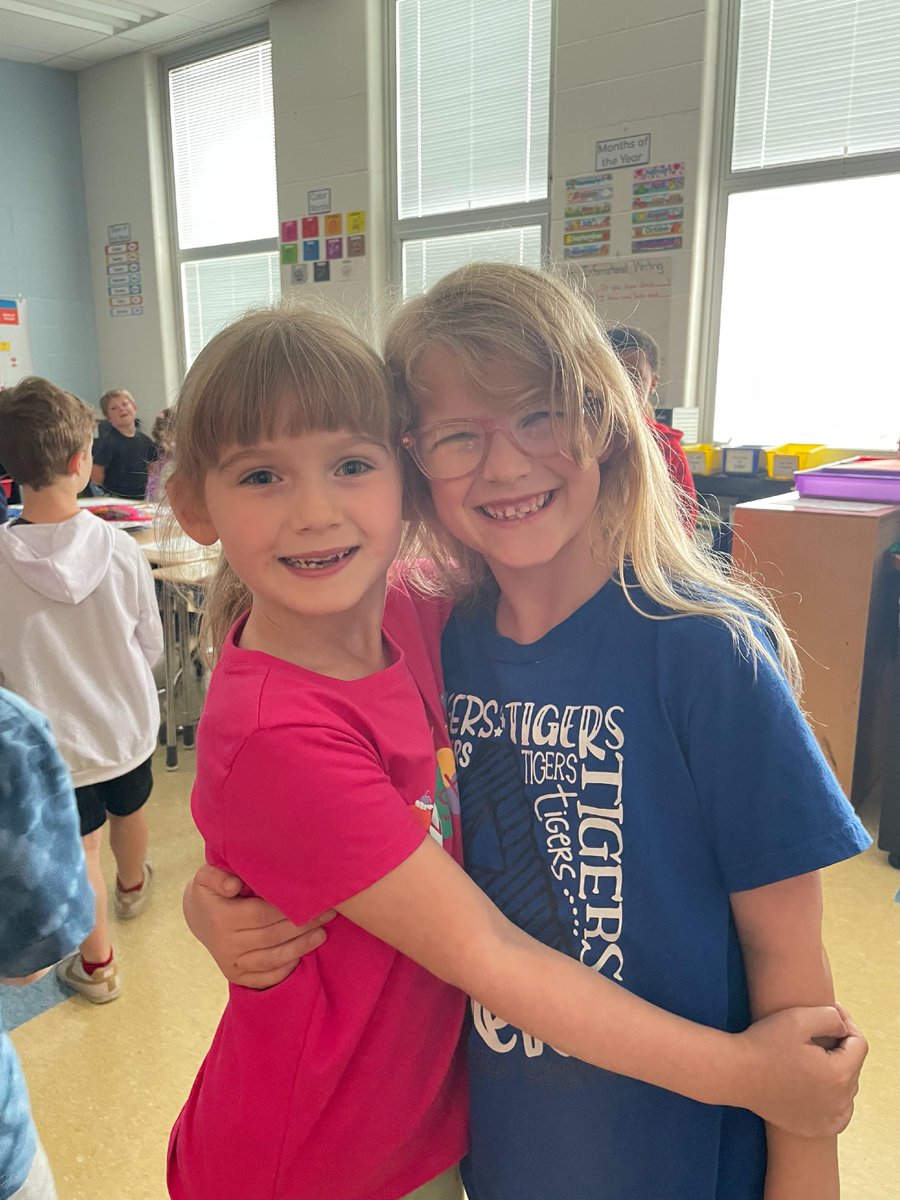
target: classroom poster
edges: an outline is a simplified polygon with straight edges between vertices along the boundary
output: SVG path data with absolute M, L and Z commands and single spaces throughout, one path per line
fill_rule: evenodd
M 120 223 L 108 226 L 108 235 L 111 239 L 104 248 L 108 303 L 107 310 L 110 317 L 141 317 L 144 313 L 144 303 L 139 241 L 131 238 L 131 223 Z
M 282 281 L 286 289 L 338 281 L 366 280 L 366 210 L 331 211 L 332 189 L 322 188 L 307 192 L 308 214 L 280 221 L 280 261 L 283 272 Z

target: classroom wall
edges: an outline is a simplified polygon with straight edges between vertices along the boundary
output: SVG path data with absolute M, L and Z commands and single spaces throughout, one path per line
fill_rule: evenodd
M 78 79 L 73 73 L 0 59 L 0 157 L 3 185 L 0 195 L 0 295 L 26 298 L 33 369 L 93 403 L 99 395 L 100 372 L 93 312 L 88 300 L 91 288 L 78 109 Z
M 705 103 L 711 104 L 710 62 L 715 33 L 716 0 L 558 0 L 552 137 L 551 252 L 557 264 L 584 273 L 588 287 L 596 293 L 597 308 L 610 319 L 646 328 L 661 345 L 660 400 L 665 404 L 692 403 L 693 389 L 687 355 L 696 252 L 703 244 L 703 200 L 707 186 Z M 632 254 L 632 167 L 626 164 L 610 170 L 614 195 L 611 222 L 611 257 L 571 260 L 564 259 L 566 180 L 596 174 L 596 142 L 650 134 L 650 164 L 684 164 L 683 248 L 660 253 Z
M 604 315 L 646 327 L 661 343 L 662 357 L 661 401 L 672 404 L 692 401 L 693 366 L 688 357 L 689 331 L 697 301 L 708 163 L 708 130 L 718 0 L 556 0 L 552 127 L 551 253 L 558 269 L 585 275 Z M 289 264 L 282 267 L 282 288 L 318 297 L 371 320 L 385 291 L 390 267 L 389 152 L 385 74 L 387 4 L 380 0 L 280 0 L 270 8 L 280 221 L 303 218 L 309 190 L 331 187 L 333 211 L 366 213 L 366 257 L 360 261 L 335 260 L 330 283 L 298 282 Z M 93 291 L 104 386 L 128 382 L 147 416 L 175 396 L 180 372 L 168 245 L 158 60 L 142 53 L 79 73 Z M 668 253 L 632 255 L 631 168 L 616 169 L 612 238 L 622 257 L 568 260 L 564 256 L 566 180 L 594 173 L 597 141 L 650 133 L 651 164 L 684 163 L 683 246 Z M 125 319 L 109 318 L 104 250 L 107 225 L 129 220 L 140 246 L 144 315 Z
M 103 388 L 122 387 L 133 392 L 144 427 L 149 427 L 156 413 L 174 400 L 181 380 L 174 308 L 158 60 L 153 55 L 140 53 L 108 61 L 78 74 L 92 293 Z M 112 278 L 107 272 L 108 226 L 130 224 L 132 242 L 137 244 L 140 284 L 141 314 L 114 318 L 108 289 Z
M 346 213 L 365 212 L 366 255 L 361 259 L 344 256 L 329 263 L 331 278 L 326 285 L 312 280 L 312 265 L 301 263 L 306 279 L 298 284 L 289 265 L 282 268 L 282 289 L 307 297 L 323 296 L 355 315 L 362 325 L 369 323 L 387 281 L 389 218 L 386 176 L 387 152 L 384 95 L 384 5 L 381 0 L 343 0 L 339 6 L 328 0 L 282 0 L 270 8 L 269 26 L 273 50 L 273 81 L 279 214 L 282 222 L 306 216 L 308 191 L 330 187 L 332 210 L 343 215 L 341 237 L 346 237 Z M 324 220 L 320 217 L 320 247 L 324 259 Z

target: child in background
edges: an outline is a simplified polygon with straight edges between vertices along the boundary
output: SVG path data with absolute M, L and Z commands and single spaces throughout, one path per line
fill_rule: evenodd
M 805 1090 L 795 1071 L 819 1070 L 823 1086 L 834 1065 L 794 1024 L 825 1019 L 831 1033 L 844 1030 L 831 1014 L 791 1014 L 732 1038 L 654 1009 L 611 981 L 592 955 L 584 966 L 522 934 L 459 871 L 454 766 L 440 703 L 437 631 L 443 608 L 400 583 L 385 595 L 386 575 L 401 537 L 401 481 L 395 446 L 405 407 L 389 400 L 378 358 L 331 317 L 277 310 L 249 315 L 213 339 L 191 367 L 178 402 L 176 463 L 167 490 L 183 529 L 203 544 L 221 543 L 225 558 L 210 593 L 206 627 L 220 653 L 200 727 L 192 809 L 213 865 L 231 871 L 297 923 L 336 907 L 326 946 L 277 987 L 263 993 L 233 987 L 217 1034 L 171 1137 L 168 1186 L 174 1199 L 389 1200 L 459 1196 L 452 1168 L 467 1142 L 464 1076 L 458 1049 L 463 988 L 474 996 L 479 1030 L 496 1048 L 539 1059 L 547 1042 L 582 1104 L 592 1072 L 641 1098 L 653 1090 L 576 1062 L 568 1054 L 714 1103 L 747 1103 L 804 1125 L 793 1105 Z M 563 522 L 586 521 L 597 494 L 596 468 L 580 467 L 555 446 L 565 436 L 546 400 L 547 380 L 525 390 L 514 379 L 517 406 L 511 418 L 451 419 L 449 427 L 415 434 L 415 447 L 432 469 L 445 459 L 479 472 L 485 427 L 495 427 L 520 459 L 520 444 L 573 479 L 583 474 L 576 499 L 560 500 Z M 616 803 L 585 795 L 583 846 L 593 860 L 566 892 L 576 939 L 612 934 L 614 913 L 600 896 L 618 869 Z M 617 731 L 616 714 L 584 705 L 552 720 L 548 711 L 508 713 L 518 729 L 535 728 L 534 744 L 581 748 L 589 784 L 612 785 L 617 755 L 603 746 Z M 530 1114 L 516 1137 L 541 1144 L 541 1182 L 528 1195 L 575 1195 L 546 1138 L 569 1106 L 550 1088 L 560 1116 Z M 577 840 L 560 833 L 556 786 L 535 808 L 565 884 Z M 544 933 L 557 899 L 547 885 L 516 918 Z M 466 737 L 492 719 L 495 737 L 509 733 L 500 707 L 471 709 L 456 732 Z M 522 888 L 540 887 L 544 863 L 529 863 L 527 831 L 511 866 Z M 572 455 L 598 451 L 575 411 L 567 419 Z M 482 879 L 503 875 L 500 900 L 522 895 L 506 868 L 505 846 Z M 505 759 L 491 786 L 516 789 L 516 758 L 505 739 Z M 753 1068 L 741 1070 L 742 1038 L 756 1048 L 780 1028 Z M 612 356 L 604 342 L 604 368 L 593 372 L 591 397 L 599 397 Z M 469 836 L 477 869 L 485 853 L 474 819 Z M 601 1117 L 582 1111 L 594 1130 L 579 1154 L 586 1163 Z M 689 1124 L 701 1106 L 679 1098 L 675 1110 Z M 497 521 L 511 521 L 518 502 L 497 501 Z M 555 535 L 538 530 L 535 554 L 546 552 Z M 601 401 L 598 407 L 596 437 L 610 431 Z M 557 1074 L 539 1060 L 540 1090 Z M 491 1193 L 509 1200 L 519 1186 Z
M 24 985 L 36 980 L 85 936 L 94 921 L 94 897 L 87 880 L 78 829 L 77 812 L 69 774 L 55 747 L 46 720 L 20 698 L 0 688 L 0 970 L 5 984 Z M 0 1200 L 56 1200 L 51 1171 L 30 1115 L 27 1093 L 15 1051 L 0 1022 Z
M 0 975 L 0 983 L 21 986 L 35 981 L 84 937 L 94 922 L 94 896 L 88 883 L 78 831 L 77 813 L 69 774 L 55 747 L 45 718 L 20 698 L 0 688 Z M 15 1051 L 0 1022 L 0 1200 L 56 1200 L 51 1171 L 31 1117 L 25 1085 Z
M 159 707 L 151 668 L 162 652 L 162 632 L 151 572 L 138 546 L 127 534 L 78 507 L 76 497 L 90 476 L 93 420 L 90 408 L 44 379 L 28 378 L 0 396 L 0 452 L 21 484 L 24 508 L 20 518 L 0 528 L 0 593 L 4 598 L 4 617 L 0 631 L 0 682 L 45 713 L 73 778 L 90 881 L 96 894 L 96 925 L 77 953 L 58 966 L 61 980 L 96 1004 L 117 998 L 120 990 L 119 970 L 109 938 L 106 888 L 100 866 L 101 829 L 109 817 L 111 845 L 117 866 L 115 909 L 121 919 L 138 916 L 149 900 L 153 872 L 147 859 L 148 830 L 144 805 L 152 789 L 151 763 L 159 726 Z
M 636 395 L 644 408 L 648 422 L 652 427 L 672 478 L 679 488 L 685 523 L 691 531 L 697 523 L 697 499 L 696 488 L 682 444 L 682 433 L 670 426 L 655 420 L 654 400 L 659 380 L 659 347 L 650 335 L 639 329 L 623 326 L 613 326 L 608 332 L 613 348 L 629 375 Z
M 626 989 L 695 1021 L 729 1031 L 792 1004 L 831 1004 L 834 993 L 821 940 L 820 868 L 858 853 L 869 841 L 835 782 L 796 704 L 797 658 L 775 611 L 759 596 L 727 575 L 684 535 L 675 496 L 626 377 L 592 311 L 560 281 L 510 265 L 475 264 L 453 273 L 402 307 L 387 336 L 386 354 L 398 403 L 416 413 L 404 442 L 419 469 L 409 480 L 413 505 L 428 529 L 417 551 L 430 557 L 442 587 L 459 601 L 442 640 L 450 734 L 459 772 L 466 869 L 512 922 Z M 576 1062 L 560 1040 L 536 1040 L 475 994 L 469 1046 L 472 1148 L 462 1172 L 469 1200 L 599 1200 L 762 1200 L 763 1195 L 834 1200 L 839 1190 L 834 1137 L 800 1138 L 737 1108 L 700 1105 L 673 1093 L 690 1085 L 698 1058 L 667 1091 Z M 271 983 L 265 935 L 235 937 L 242 900 L 208 902 L 197 884 L 187 894 L 187 908 L 221 965 L 252 949 Z
M 174 452 L 174 428 L 176 411 L 174 405 L 162 410 L 158 413 L 151 431 L 151 438 L 157 450 L 157 458 L 149 465 L 146 493 L 147 500 L 157 504 L 164 497 L 164 487 L 162 479 L 163 472 L 173 458 Z
M 94 451 L 90 481 L 107 492 L 124 498 L 143 499 L 147 489 L 149 465 L 158 457 L 157 445 L 136 426 L 137 409 L 131 393 L 122 389 L 110 389 L 100 399 L 100 408 L 109 425 L 101 433 Z

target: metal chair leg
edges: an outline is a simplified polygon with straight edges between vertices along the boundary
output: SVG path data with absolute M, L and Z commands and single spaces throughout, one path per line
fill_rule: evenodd
M 168 770 L 176 770 L 178 765 L 176 703 L 175 693 L 177 669 L 176 606 L 176 591 L 169 583 L 163 583 L 163 614 L 166 693 L 165 701 L 166 713 L 166 766 Z

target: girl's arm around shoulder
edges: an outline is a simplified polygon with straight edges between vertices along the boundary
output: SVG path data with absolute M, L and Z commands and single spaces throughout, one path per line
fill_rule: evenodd
M 441 978 L 468 992 L 490 1011 L 562 1051 L 609 1070 L 646 1081 L 701 1101 L 749 1107 L 761 1116 L 805 1134 L 834 1133 L 847 1122 L 866 1044 L 849 1039 L 840 1059 L 809 1043 L 810 1036 L 844 1033 L 844 1023 L 833 1008 L 783 1013 L 737 1036 L 702 1027 L 650 1005 L 592 970 L 528 937 L 504 917 L 462 871 L 429 838 L 400 864 L 363 892 L 337 905 L 340 913 L 403 952 Z

